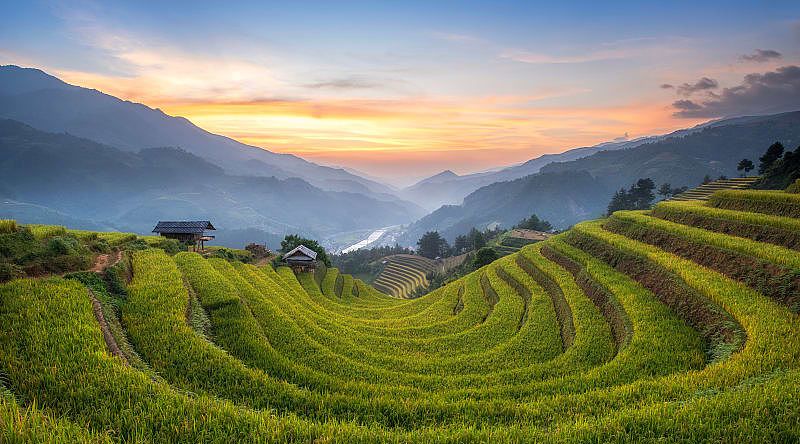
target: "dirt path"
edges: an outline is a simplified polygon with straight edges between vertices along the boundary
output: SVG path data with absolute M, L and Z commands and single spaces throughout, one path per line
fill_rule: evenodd
M 103 272 L 106 268 L 116 265 L 122 258 L 122 250 L 118 250 L 111 254 L 102 254 L 98 255 L 95 261 L 93 266 L 90 271 L 97 273 Z
M 112 355 L 118 357 L 128 364 L 127 359 L 120 349 L 114 337 L 110 331 L 108 324 L 103 313 L 101 304 L 90 288 L 88 291 L 93 307 L 93 312 L 101 329 L 103 336 L 109 350 Z

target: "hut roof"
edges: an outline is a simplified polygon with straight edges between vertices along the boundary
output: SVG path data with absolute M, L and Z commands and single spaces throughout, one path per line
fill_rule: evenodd
M 207 230 L 215 230 L 215 228 L 210 221 L 159 221 L 156 226 L 152 231 L 155 233 L 177 233 L 200 234 Z
M 317 253 L 314 251 L 303 245 L 300 245 L 283 255 L 284 260 L 288 259 L 299 260 L 307 260 L 311 261 L 316 259 Z M 306 258 L 301 257 L 305 256 Z

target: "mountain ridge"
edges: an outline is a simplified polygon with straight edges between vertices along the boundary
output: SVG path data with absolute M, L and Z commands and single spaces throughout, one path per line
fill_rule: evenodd
M 8 119 L 0 119 L 0 199 L 0 218 L 14 218 L 40 221 L 44 214 L 56 215 L 61 219 L 75 219 L 80 228 L 111 227 L 116 230 L 147 233 L 158 219 L 211 219 L 223 231 L 249 228 L 262 230 L 264 236 L 294 233 L 325 237 L 335 233 L 411 222 L 422 214 L 411 205 L 398 201 L 374 199 L 358 193 L 324 190 L 296 177 L 284 179 L 260 176 L 234 176 L 205 159 L 180 148 L 166 147 L 145 148 L 136 152 L 126 151 L 74 135 L 43 132 L 23 123 Z
M 176 146 L 210 160 L 234 174 L 273 176 L 280 178 L 299 177 L 324 188 L 326 179 L 351 180 L 360 183 L 372 192 L 391 194 L 393 190 L 384 184 L 360 177 L 343 169 L 319 165 L 291 154 L 279 153 L 242 143 L 230 138 L 209 132 L 182 116 L 172 116 L 159 109 L 135 102 L 118 98 L 100 91 L 69 84 L 39 69 L 6 65 L 0 67 L 0 81 L 0 116 L 23 122 L 46 132 L 66 132 L 125 150 L 137 150 L 145 147 L 162 146 Z

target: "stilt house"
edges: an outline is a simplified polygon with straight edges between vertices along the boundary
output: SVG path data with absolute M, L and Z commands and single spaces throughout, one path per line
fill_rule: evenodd
M 210 221 L 159 221 L 156 226 L 152 231 L 164 237 L 177 240 L 181 242 L 193 243 L 196 249 L 203 250 L 205 241 L 214 240 L 214 236 L 205 234 L 208 230 L 216 230 Z
M 313 271 L 316 267 L 316 261 L 317 253 L 304 245 L 300 245 L 283 255 L 282 260 L 294 270 L 302 272 L 307 271 Z

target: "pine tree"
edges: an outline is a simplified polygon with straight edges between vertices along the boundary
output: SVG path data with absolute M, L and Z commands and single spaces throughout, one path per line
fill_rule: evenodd
M 764 155 L 759 158 L 760 164 L 758 170 L 759 174 L 765 174 L 770 167 L 779 159 L 780 159 L 784 152 L 784 146 L 779 142 L 775 142 L 768 148 Z

